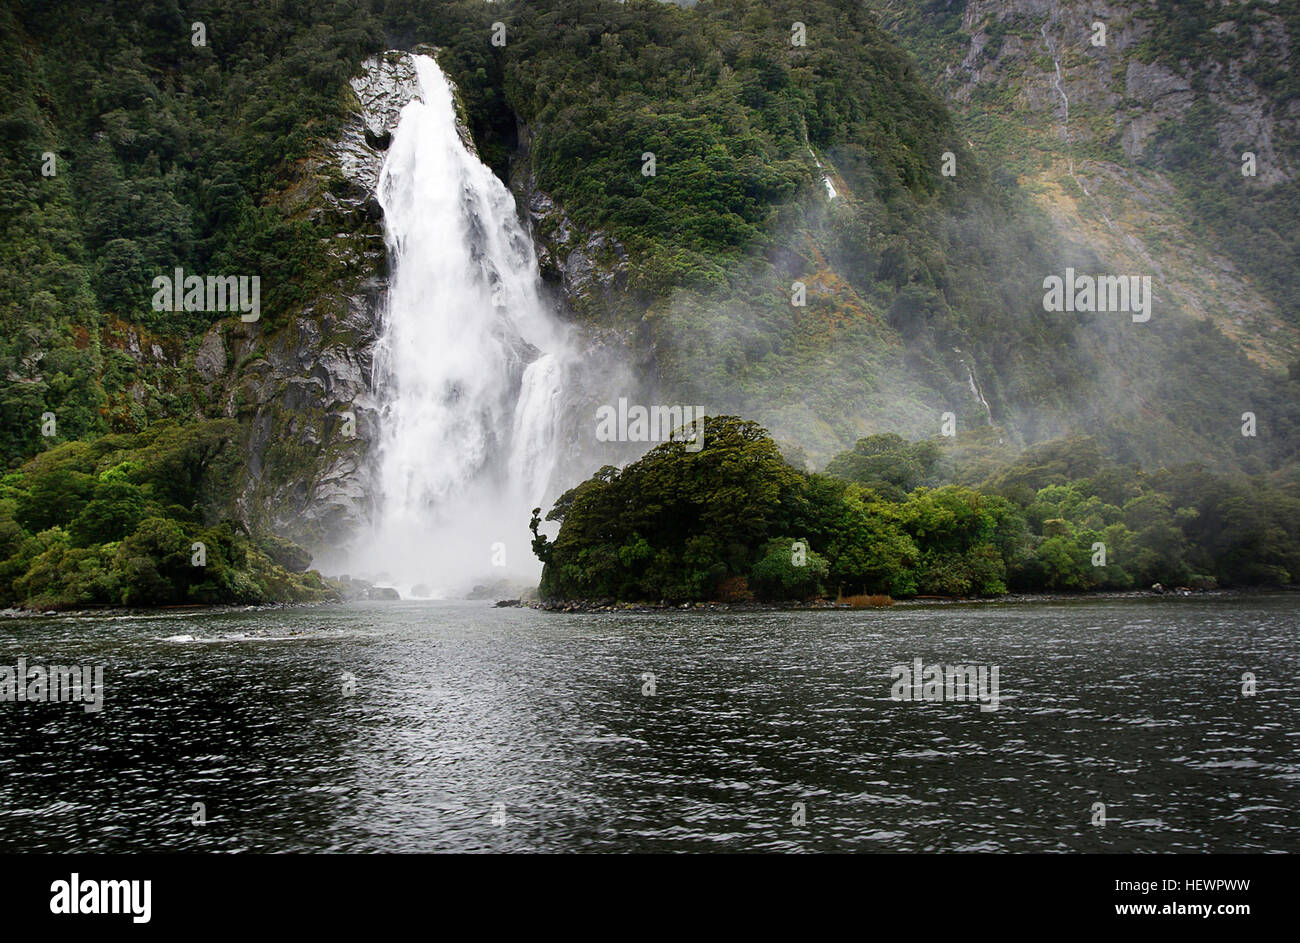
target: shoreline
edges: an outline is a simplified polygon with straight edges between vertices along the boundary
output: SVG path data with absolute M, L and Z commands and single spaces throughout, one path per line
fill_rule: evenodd
M 27 609 L 19 607 L 0 609 L 0 619 L 15 619 L 61 617 L 103 617 L 181 615 L 204 613 L 217 614 L 309 608 L 342 604 L 337 600 L 322 600 L 318 601 L 251 604 L 229 603 L 194 604 L 177 604 L 153 607 L 92 606 L 64 609 Z
M 1070 593 L 1013 593 L 988 597 L 946 597 L 928 596 L 894 600 L 881 605 L 855 606 L 829 599 L 796 602 L 688 602 L 684 603 L 616 602 L 605 600 L 500 600 L 494 608 L 529 608 L 547 612 L 578 613 L 632 612 L 641 613 L 668 612 L 768 612 L 816 610 L 861 611 L 875 609 L 935 607 L 954 605 L 1079 601 L 1108 599 L 1215 598 L 1245 597 L 1263 594 L 1297 594 L 1300 589 L 1282 586 L 1262 586 L 1225 589 L 1195 590 L 1184 588 L 1165 590 L 1105 590 Z
M 1110 599 L 1227 598 L 1285 594 L 1300 595 L 1300 588 L 1277 585 L 1207 590 L 1176 589 L 1166 590 L 1107 590 L 1072 593 L 1013 593 L 989 597 L 955 597 L 921 596 L 902 599 L 879 605 L 857 606 L 829 599 L 781 602 L 735 602 L 703 601 L 679 603 L 657 602 L 616 602 L 608 600 L 549 600 L 509 599 L 499 600 L 484 608 L 519 608 L 561 613 L 752 612 L 813 611 L 860 611 L 876 609 L 936 607 L 958 605 L 1043 603 Z M 0 620 L 60 617 L 106 617 L 211 614 L 226 614 L 344 606 L 357 602 L 411 602 L 485 603 L 489 600 L 454 597 L 445 599 L 403 598 L 332 600 L 254 604 L 223 603 L 142 607 L 103 606 L 53 610 L 10 608 L 0 609 Z

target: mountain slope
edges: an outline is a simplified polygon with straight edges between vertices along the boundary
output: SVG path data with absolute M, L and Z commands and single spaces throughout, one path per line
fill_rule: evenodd
M 1223 466 L 1269 467 L 1293 453 L 1294 395 L 1283 366 L 1294 359 L 1295 341 L 1285 319 L 1254 296 L 1260 323 L 1238 325 L 1228 314 L 1252 303 L 1250 294 L 1206 313 L 1206 276 L 1180 263 L 1173 243 L 1134 244 L 1120 222 L 1081 223 L 1073 206 L 1088 198 L 1043 199 L 1041 182 L 1011 175 L 1000 155 L 967 146 L 973 139 L 924 87 L 922 71 L 896 49 L 861 2 L 701 3 L 691 8 L 572 0 L 531 5 L 510 24 L 520 38 L 504 48 L 507 100 L 528 124 L 534 181 L 582 226 L 603 228 L 632 254 L 626 291 L 600 294 L 593 317 L 633 323 L 654 352 L 659 398 L 752 415 L 819 460 L 869 432 L 892 428 L 917 437 L 937 434 L 944 412 L 956 413 L 958 430 L 993 423 L 1019 444 L 1086 429 L 1122 458 L 1156 465 L 1201 458 Z M 1045 312 L 1043 280 L 1068 268 L 1095 275 L 1150 275 L 1155 297 L 1151 321 L 1136 324 L 1123 314 Z M 1013 74 L 986 92 L 1017 101 L 1020 77 Z M 1244 442 L 1239 427 L 1245 410 L 1259 416 L 1260 436 Z M 795 281 L 806 285 L 807 306 L 791 304 Z M 658 158 L 654 177 L 639 172 L 645 152 Z M 1251 280 L 1225 263 L 1224 282 Z M 999 127 L 1014 126 L 1019 112 L 1009 105 Z M 806 46 L 791 43 L 795 23 L 802 24 Z M 945 151 L 951 154 L 957 173 L 942 176 Z M 593 307 L 579 292 L 576 308 Z

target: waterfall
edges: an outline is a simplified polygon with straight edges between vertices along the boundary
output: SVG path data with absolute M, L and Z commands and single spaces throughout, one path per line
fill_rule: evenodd
M 993 425 L 993 418 L 991 409 L 980 388 L 977 382 L 972 368 L 963 361 L 968 371 L 968 378 L 971 391 L 974 396 L 981 404 L 985 410 L 989 425 Z
M 571 361 L 566 333 L 543 302 L 535 253 L 508 189 L 461 140 L 451 84 L 431 57 L 414 55 L 421 95 L 403 108 L 379 180 L 377 195 L 383 209 L 391 274 L 375 361 L 374 387 L 381 407 L 377 447 L 375 512 L 372 530 L 352 554 L 354 573 L 397 587 L 405 595 L 422 584 L 434 595 L 450 595 L 502 577 L 535 578 L 539 565 L 529 549 L 528 512 L 546 500 L 557 459 L 558 423 L 566 373 Z
M 983 394 L 972 368 L 963 357 L 959 357 L 958 362 L 967 370 L 969 387 L 974 398 L 980 402 L 986 413 L 988 425 L 995 425 L 991 408 Z M 953 347 L 952 351 L 957 354 L 962 354 L 961 348 Z

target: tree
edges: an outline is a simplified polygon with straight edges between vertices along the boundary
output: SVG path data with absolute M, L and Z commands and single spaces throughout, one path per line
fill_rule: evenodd
M 129 481 L 110 479 L 99 483 L 95 489 L 93 497 L 67 527 L 74 546 L 81 547 L 118 541 L 134 531 L 147 512 L 148 501 L 145 490 Z
M 143 258 L 135 242 L 129 239 L 112 239 L 104 246 L 99 259 L 95 280 L 95 288 L 101 302 L 107 309 L 123 316 L 130 316 L 141 310 L 147 309 L 149 300 L 149 283 L 145 274 Z
M 15 518 L 28 531 L 34 533 L 59 525 L 66 525 L 79 514 L 93 496 L 96 486 L 96 480 L 94 476 L 65 467 L 57 467 L 45 474 L 37 473 L 26 493 L 20 496 L 17 502 Z
M 191 563 L 191 542 L 178 523 L 154 516 L 142 521 L 137 530 L 120 543 L 114 564 L 121 574 L 122 582 L 121 604 L 134 606 L 159 605 L 184 602 L 187 585 L 198 575 Z
M 827 560 L 815 551 L 807 550 L 797 556 L 791 551 L 795 541 L 791 538 L 775 538 L 765 544 L 761 557 L 755 565 L 749 578 L 749 584 L 761 598 L 772 600 L 800 600 L 822 594 L 825 589 L 824 583 L 830 571 Z
M 662 598 L 697 598 L 711 593 L 719 581 L 730 575 L 744 575 L 754 562 L 755 550 L 791 517 L 785 504 L 796 500 L 804 478 L 786 464 L 774 442 L 760 426 L 733 416 L 707 418 L 702 449 L 689 452 L 683 440 L 665 442 L 620 472 L 607 467 L 562 497 L 548 518 L 562 520 L 562 527 L 554 542 L 535 536 L 534 549 L 544 562 L 542 596 L 599 598 L 635 592 Z
M 851 451 L 839 454 L 828 463 L 826 473 L 872 488 L 893 500 L 901 500 L 909 492 L 929 480 L 941 453 L 937 444 L 931 441 L 909 443 L 896 433 L 873 435 L 859 440 Z

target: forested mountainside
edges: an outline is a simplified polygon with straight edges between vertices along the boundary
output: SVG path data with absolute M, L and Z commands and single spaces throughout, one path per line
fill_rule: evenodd
M 578 477 L 602 463 L 590 442 L 590 408 L 627 394 L 760 420 L 786 451 L 820 465 L 872 432 L 935 438 L 971 467 L 1011 460 L 1021 447 L 1078 431 L 1094 436 L 1110 459 L 1151 469 L 1191 461 L 1293 484 L 1300 387 L 1295 299 L 1295 82 L 1288 67 L 1297 2 L 1182 17 L 1180 4 L 1117 2 L 1095 16 L 1079 4 L 723 0 L 677 5 L 644 0 L 233 2 L 5 2 L 0 5 L 0 451 L 7 469 L 0 511 L 11 582 L 73 550 L 116 560 L 128 584 L 148 554 L 120 551 L 144 521 L 177 522 L 176 547 L 227 520 L 236 543 L 272 533 L 317 547 L 346 539 L 373 501 L 364 473 L 378 414 L 368 372 L 386 271 L 381 221 L 368 191 L 385 144 L 356 78 L 381 81 L 383 51 L 428 44 L 458 88 L 458 104 L 477 152 L 513 190 L 533 233 L 542 275 L 584 345 L 627 364 L 628 388 L 590 388 L 573 404 L 588 438 L 571 442 Z M 157 310 L 153 279 L 176 271 L 259 277 L 260 313 Z M 1149 321 L 1124 311 L 1045 311 L 1045 278 L 1081 275 L 1150 277 Z M 162 500 L 152 453 L 171 437 L 195 484 L 187 504 Z M 90 503 L 122 501 L 122 482 L 140 491 L 100 529 L 74 524 Z M 50 518 L 18 510 L 46 486 L 81 489 Z M 201 597 L 178 575 L 156 599 Z M 1106 47 L 1089 45 L 1096 17 L 1110 24 Z M 123 592 L 117 584 L 75 596 L 85 603 Z M 1242 176 L 1240 150 L 1257 155 L 1258 175 Z M 4 584 L 0 598 L 31 598 Z
M 1262 363 L 1281 367 L 1294 357 L 1297 335 L 1300 221 L 1300 108 L 1293 47 L 1300 29 L 1300 5 L 1292 3 L 1225 4 L 1155 0 L 1102 7 L 1073 0 L 1043 4 L 1002 0 L 914 3 L 880 1 L 872 4 L 955 113 L 959 124 L 980 154 L 1009 168 L 1059 226 L 1133 266 L 1152 265 L 1189 313 L 1208 318 Z

